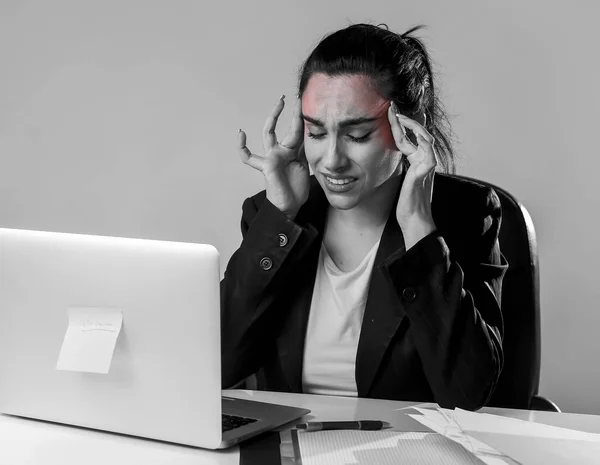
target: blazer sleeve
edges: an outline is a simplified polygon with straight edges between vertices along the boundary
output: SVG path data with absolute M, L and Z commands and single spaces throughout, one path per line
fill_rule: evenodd
M 501 221 L 501 208 L 498 195 L 487 187 L 479 213 L 467 228 L 461 228 L 459 235 L 463 245 L 453 254 L 439 230 L 428 235 L 403 254 L 386 264 L 387 274 L 409 319 L 411 327 L 410 333 L 422 362 L 425 375 L 434 395 L 435 401 L 443 407 L 475 410 L 486 404 L 494 389 L 503 366 L 503 352 L 502 347 L 503 323 L 500 305 L 502 279 L 507 267 L 506 261 L 500 252 L 498 238 Z
M 241 230 L 243 239 L 241 244 L 229 260 L 221 285 L 221 344 L 222 388 L 230 387 L 256 372 L 272 349 L 284 316 L 271 305 L 288 286 L 294 263 L 305 251 L 317 235 L 316 229 L 309 225 L 303 227 L 291 220 L 270 202 L 263 194 L 245 200 L 242 209 Z

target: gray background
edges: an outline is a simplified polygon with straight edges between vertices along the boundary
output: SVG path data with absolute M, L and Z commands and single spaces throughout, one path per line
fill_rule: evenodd
M 0 226 L 158 239 L 212 243 L 222 252 L 222 267 L 240 242 L 239 223 L 242 200 L 263 187 L 261 175 L 241 163 L 235 149 L 238 127 L 247 130 L 249 147 L 261 151 L 260 132 L 265 118 L 281 94 L 294 95 L 298 65 L 323 35 L 355 21 L 384 22 L 399 32 L 422 22 L 430 26 L 423 36 L 433 56 L 440 78 L 442 95 L 461 143 L 459 172 L 499 184 L 516 194 L 530 210 L 538 231 L 541 271 L 543 355 L 541 393 L 552 397 L 565 411 L 600 413 L 599 310 L 600 291 L 598 265 L 599 196 L 594 177 L 600 165 L 597 147 L 600 67 L 597 57 L 599 7 L 595 1 L 548 2 L 541 0 L 468 1 L 313 0 L 295 1 L 268 0 L 207 2 L 176 0 L 28 1 L 0 0 Z M 280 137 L 288 129 L 289 107 L 280 122 Z

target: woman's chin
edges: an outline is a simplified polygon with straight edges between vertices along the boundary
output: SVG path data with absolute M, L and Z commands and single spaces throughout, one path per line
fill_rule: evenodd
M 341 210 L 349 210 L 357 206 L 360 202 L 356 196 L 352 195 L 345 195 L 326 191 L 326 196 L 328 200 L 330 205 L 335 208 Z

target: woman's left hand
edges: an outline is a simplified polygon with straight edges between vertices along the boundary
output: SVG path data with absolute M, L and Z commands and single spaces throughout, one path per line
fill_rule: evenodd
M 404 178 L 396 211 L 397 220 L 403 233 L 407 250 L 436 229 L 432 214 L 431 204 L 435 171 L 437 163 L 433 137 L 421 124 L 401 114 L 393 103 L 388 110 L 388 116 L 396 145 L 400 152 L 406 156 L 410 164 Z M 407 138 L 405 128 L 412 130 L 417 139 L 417 147 Z

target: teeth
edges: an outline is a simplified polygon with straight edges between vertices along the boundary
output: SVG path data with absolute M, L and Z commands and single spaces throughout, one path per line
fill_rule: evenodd
M 338 185 L 343 185 L 352 182 L 352 179 L 348 178 L 342 179 L 335 179 L 328 177 L 327 178 L 327 179 L 330 183 Z

